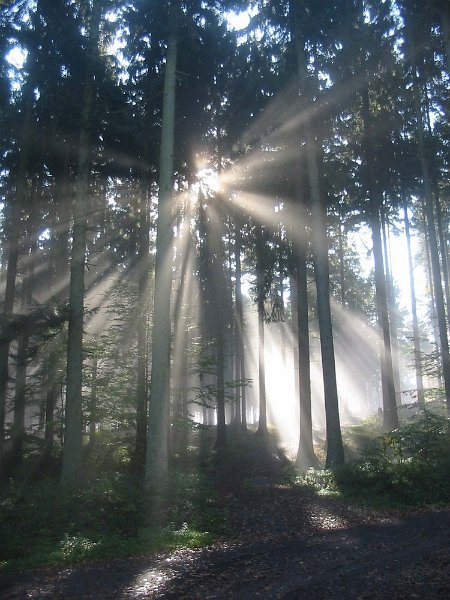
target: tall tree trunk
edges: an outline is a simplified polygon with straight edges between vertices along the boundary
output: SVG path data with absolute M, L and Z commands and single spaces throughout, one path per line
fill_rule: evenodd
M 216 324 L 216 342 L 217 346 L 216 353 L 216 390 L 217 412 L 217 434 L 215 446 L 216 449 L 222 448 L 227 445 L 226 430 L 225 407 L 225 380 L 224 376 L 225 358 L 224 347 L 225 341 L 223 333 L 223 322 L 217 317 Z M 221 303 L 216 307 L 218 308 L 217 315 L 223 314 L 223 307 Z
M 341 219 L 341 215 L 339 212 L 338 233 L 338 253 L 339 267 L 340 289 L 341 304 L 343 308 L 345 308 L 346 298 L 346 283 L 345 278 L 344 245 L 344 238 L 345 234 L 343 222 L 342 224 Z
M 189 227 L 193 217 L 190 204 L 185 202 L 185 215 L 180 212 L 177 224 L 177 234 L 176 279 L 179 283 L 175 285 L 175 297 L 173 309 L 174 330 L 173 334 L 174 342 L 173 355 L 174 353 L 173 368 L 173 425 L 172 430 L 174 434 L 173 449 L 178 455 L 184 455 L 187 450 L 189 426 L 188 401 L 188 383 L 189 345 L 190 303 L 191 299 L 193 270 L 192 265 L 192 246 L 189 240 L 190 234 Z M 184 248 L 184 253 L 180 255 L 179 248 Z
M 314 453 L 312 427 L 311 384 L 309 331 L 308 301 L 307 278 L 307 271 L 305 243 L 300 243 L 297 257 L 296 272 L 296 290 L 297 294 L 296 301 L 298 344 L 298 381 L 300 416 L 300 426 L 299 443 L 296 461 L 297 466 L 303 470 L 315 465 L 317 461 Z M 306 236 L 306 227 L 304 227 L 304 233 Z
M 26 384 L 27 386 L 27 372 L 30 334 L 29 330 L 24 328 L 20 333 L 18 340 L 18 344 L 16 366 L 16 375 L 14 401 L 14 414 L 12 434 L 12 466 L 20 465 L 23 459 L 25 436 Z M 29 228 L 27 233 L 31 241 L 29 246 L 28 259 L 28 271 L 24 278 L 22 286 L 22 294 L 21 311 L 24 315 L 28 313 L 32 304 L 32 300 L 34 284 L 34 275 L 36 259 L 36 243 L 37 235 L 35 198 L 35 194 L 32 192 L 30 207 Z
M 401 386 L 400 379 L 399 356 L 398 331 L 397 322 L 397 309 L 395 299 L 394 283 L 393 276 L 390 264 L 390 254 L 388 238 L 388 225 L 383 210 L 381 214 L 382 234 L 384 254 L 384 259 L 386 267 L 386 282 L 389 322 L 391 337 L 392 364 L 393 368 L 394 386 L 397 407 L 401 405 Z
M 235 256 L 236 282 L 235 296 L 236 312 L 236 329 L 237 351 L 237 356 L 239 379 L 240 383 L 239 388 L 241 415 L 241 426 L 243 431 L 247 431 L 247 414 L 246 397 L 245 374 L 244 332 L 243 304 L 242 291 L 242 278 L 241 255 L 242 246 L 241 221 L 239 217 L 236 217 L 236 221 L 235 230 L 236 230 L 234 252 Z
M 69 200 L 71 196 L 71 186 L 69 185 L 70 169 L 69 158 L 69 148 L 65 147 L 62 169 L 55 176 L 55 209 L 53 213 L 52 233 L 53 237 L 51 249 L 52 271 L 53 276 L 51 281 L 50 290 L 54 300 L 65 302 L 68 300 L 69 290 L 67 279 L 67 273 L 70 267 L 69 240 L 70 218 L 71 208 Z
M 134 456 L 134 462 L 138 471 L 143 473 L 145 458 L 145 447 L 147 427 L 147 396 L 148 390 L 147 371 L 148 349 L 148 332 L 147 328 L 148 306 L 149 256 L 149 234 L 148 211 L 148 194 L 147 185 L 141 192 L 140 204 L 139 227 L 138 277 L 138 301 L 137 336 L 137 378 L 136 401 L 136 434 Z
M 216 360 L 216 350 L 214 346 L 214 337 L 216 329 L 215 298 L 215 290 L 211 262 L 212 250 L 210 246 L 211 239 L 207 225 L 206 206 L 201 192 L 199 198 L 198 222 L 199 238 L 199 279 L 201 292 L 200 311 L 200 334 L 202 342 L 202 352 L 199 376 L 200 389 L 207 394 L 203 401 L 203 425 L 210 425 L 211 409 L 209 405 L 210 398 L 208 390 L 212 389 L 212 374 L 211 370 Z
M 421 213 L 424 237 L 425 257 L 426 257 L 425 264 L 425 270 L 430 298 L 429 307 L 430 319 L 433 332 L 433 336 L 435 341 L 435 354 L 440 356 L 440 340 L 435 296 L 431 263 L 431 255 L 429 242 L 429 238 L 427 230 L 425 208 L 422 201 L 421 203 Z M 442 374 L 440 369 L 438 369 L 437 376 L 438 387 L 442 387 Z
M 75 201 L 73 208 L 73 221 L 69 297 L 70 308 L 67 347 L 67 380 L 64 442 L 62 462 L 61 481 L 65 486 L 78 486 L 81 474 L 82 428 L 83 348 L 84 298 L 85 289 L 84 274 L 86 258 L 86 246 L 87 216 L 89 208 L 89 184 L 91 168 L 92 140 L 92 120 L 95 98 L 95 86 L 94 63 L 98 48 L 101 13 L 101 0 L 94 0 L 89 24 L 89 51 L 81 117 Z
M 436 176 L 433 176 L 433 185 L 435 201 L 436 225 L 442 264 L 442 274 L 443 288 L 446 306 L 447 324 L 449 323 L 450 315 L 450 289 L 448 255 L 447 237 L 444 228 L 444 217 L 443 217 L 438 184 Z
M 370 220 L 372 237 L 375 273 L 375 283 L 377 318 L 379 327 L 381 332 L 380 347 L 381 373 L 383 405 L 383 425 L 386 430 L 391 430 L 398 427 L 398 418 L 396 404 L 395 386 L 392 359 L 391 341 L 388 311 L 387 293 L 380 228 L 380 223 L 379 210 L 375 202 L 371 202 L 370 215 Z
M 55 175 L 55 209 L 53 213 L 51 226 L 52 236 L 50 242 L 49 265 L 49 288 L 52 301 L 56 302 L 65 300 L 67 291 L 63 284 L 69 265 L 68 223 L 69 219 L 68 215 L 69 207 L 67 200 L 68 196 L 68 172 L 69 168 L 68 159 L 68 149 L 66 148 L 62 167 Z M 60 351 L 64 344 L 64 340 L 60 341 L 60 336 L 52 340 L 46 350 L 44 362 L 46 366 L 46 376 L 42 385 L 43 403 L 43 411 L 45 431 L 44 436 L 44 464 L 53 453 L 55 433 L 54 414 L 61 387 L 59 371 L 61 364 L 61 356 Z M 65 338 L 65 333 L 60 335 Z
M 94 355 L 92 359 L 92 370 L 90 392 L 88 403 L 89 423 L 89 448 L 92 449 L 95 445 L 96 441 L 96 437 L 98 417 L 98 358 L 95 354 L 95 347 L 94 349 Z
M 54 420 L 54 414 L 57 398 L 57 394 L 56 385 L 47 388 L 45 399 L 45 424 L 44 443 L 45 447 L 44 454 L 44 458 L 48 457 L 52 454 L 54 447 L 54 437 L 55 433 Z
M 280 258 L 279 265 L 280 270 L 279 277 L 278 286 L 280 301 L 280 316 L 278 322 L 279 344 L 281 364 L 282 369 L 285 370 L 287 357 L 286 352 L 287 333 L 285 319 L 285 298 L 284 275 L 282 260 Z M 280 234 L 280 249 L 283 244 Z
M 180 456 L 184 456 L 187 450 L 189 435 L 188 392 L 189 362 L 189 338 L 188 327 L 189 315 L 186 309 L 186 297 L 184 301 L 180 299 L 183 304 L 178 312 L 175 308 L 174 313 L 176 320 L 174 334 L 174 357 L 173 388 L 173 425 L 172 430 L 174 435 L 173 444 L 173 451 Z M 176 300 L 175 307 L 178 302 L 180 296 L 182 299 L 185 295 L 183 291 L 188 273 L 181 271 L 181 289 Z
M 406 21 L 409 40 L 410 60 L 413 70 L 413 90 L 416 124 L 416 130 L 425 204 L 426 224 L 430 251 L 432 275 L 441 350 L 442 371 L 443 375 L 447 413 L 450 414 L 450 356 L 442 281 L 436 232 L 433 202 L 432 181 L 430 170 L 426 155 L 426 148 L 422 109 L 415 48 L 412 17 L 406 14 Z
M 227 250 L 226 287 L 226 292 L 225 296 L 226 300 L 225 316 L 226 328 L 226 342 L 228 349 L 228 355 L 226 375 L 226 381 L 231 382 L 232 397 L 230 407 L 230 424 L 235 430 L 240 429 L 240 401 L 235 383 L 237 378 L 236 365 L 237 336 L 235 318 L 235 306 L 233 300 L 233 272 L 232 257 L 233 251 L 231 243 L 232 237 L 230 220 L 228 217 L 228 228 L 229 232 Z
M 164 85 L 163 116 L 161 136 L 160 171 L 155 269 L 154 316 L 152 340 L 152 361 L 145 469 L 145 488 L 156 492 L 166 483 L 168 474 L 168 441 L 170 382 L 170 359 L 171 337 L 170 308 L 172 256 L 172 217 L 174 138 L 176 82 L 177 44 L 176 34 L 171 33 L 168 40 Z
M 299 384 L 299 355 L 298 332 L 298 322 L 297 307 L 298 303 L 297 282 L 296 266 L 294 264 L 293 271 L 290 276 L 289 284 L 290 294 L 290 306 L 291 320 L 290 325 L 292 332 L 293 340 L 292 349 L 294 378 L 294 396 L 296 399 L 300 399 Z
M 422 372 L 422 367 L 419 330 L 417 312 L 414 273 L 412 254 L 410 230 L 407 203 L 405 202 L 403 207 L 405 231 L 407 246 L 409 277 L 411 308 L 413 328 L 414 365 L 415 364 L 416 379 L 417 397 L 419 405 L 424 405 L 424 396 Z
M 304 170 L 299 163 L 297 179 L 297 195 L 295 207 L 297 213 L 296 226 L 297 237 L 294 248 L 295 258 L 295 285 L 293 291 L 295 295 L 294 310 L 296 321 L 294 330 L 297 342 L 295 353 L 297 360 L 297 379 L 295 388 L 298 392 L 299 404 L 299 442 L 296 460 L 296 464 L 299 469 L 304 470 L 318 463 L 314 451 L 313 442 L 312 419 L 311 369 L 310 360 L 309 321 L 307 276 L 308 222 L 308 211 L 305 196 L 306 181 L 304 181 Z
M 363 150 L 366 162 L 367 176 L 367 190 L 369 198 L 368 212 L 372 238 L 375 275 L 375 297 L 378 326 L 381 333 L 380 342 L 380 354 L 383 409 L 383 427 L 387 430 L 395 429 L 398 425 L 398 420 L 393 369 L 386 279 L 384 265 L 381 232 L 381 221 L 380 214 L 382 203 L 381 196 L 378 185 L 373 147 L 373 134 L 368 91 L 366 88 L 362 93 L 362 116 L 364 131 Z
M 436 163 L 436 155 L 429 153 L 428 158 L 430 162 L 429 169 L 431 180 L 431 187 L 434 198 L 434 208 L 436 220 L 435 222 L 437 231 L 438 249 L 441 259 L 443 290 L 445 299 L 447 319 L 447 325 L 449 325 L 450 311 L 450 287 L 449 274 L 448 237 L 448 221 L 446 229 L 444 223 L 444 217 L 441 204 L 441 200 L 438 179 L 438 167 Z M 434 136 L 431 124 L 431 114 L 430 103 L 427 91 L 425 91 L 425 104 L 427 128 L 426 134 L 430 139 Z
M 18 340 L 18 345 L 16 365 L 16 374 L 14 404 L 14 413 L 12 433 L 12 447 L 11 456 L 14 467 L 22 463 L 25 437 L 25 419 L 26 397 L 27 358 L 28 354 L 29 336 L 26 331 L 22 331 Z
M 28 190 L 27 175 L 29 157 L 32 143 L 33 127 L 33 105 L 34 83 L 31 79 L 25 84 L 24 95 L 24 109 L 23 124 L 21 134 L 21 148 L 17 170 L 15 196 L 8 208 L 7 215 L 7 256 L 6 283 L 3 310 L 3 318 L 5 322 L 13 315 L 16 290 L 16 281 L 20 249 L 21 221 L 22 211 L 25 205 Z M 1 341 L 0 346 L 0 469 L 3 461 L 5 426 L 6 402 L 9 374 L 8 368 L 10 347 L 9 341 Z M 30 57 L 35 58 L 32 52 Z
M 327 455 L 326 462 L 327 466 L 343 464 L 344 460 L 344 454 L 340 424 L 333 336 L 330 300 L 328 249 L 326 226 L 326 211 L 324 205 L 321 188 L 318 144 L 312 130 L 310 121 L 306 120 L 304 127 L 305 146 L 307 167 L 307 174 L 311 207 L 312 244 L 316 285 L 323 376 L 327 435 Z M 299 89 L 304 96 L 303 107 L 312 106 L 309 96 L 309 90 L 307 64 L 305 54 L 305 43 L 300 29 L 301 17 L 296 4 L 291 4 L 294 18 L 294 35 L 295 39 Z
M 14 304 L 16 289 L 16 281 L 19 252 L 19 228 L 20 218 L 19 195 L 16 193 L 16 202 L 13 203 L 12 212 L 9 222 L 8 233 L 8 252 L 6 278 L 6 286 L 3 313 L 3 318 L 5 322 L 12 316 L 14 309 Z M 10 344 L 9 340 L 0 341 L 0 469 L 3 465 L 5 429 L 6 403 L 9 375 L 9 362 Z
M 307 143 L 308 172 L 312 206 L 312 234 L 317 297 L 317 306 L 318 310 L 325 404 L 327 435 L 327 453 L 326 466 L 343 464 L 344 460 L 344 455 L 340 425 L 334 345 L 330 301 L 329 273 L 328 254 L 325 218 L 325 212 L 321 196 L 317 153 L 314 148 L 315 142 L 311 137 Z
M 263 435 L 267 435 L 267 409 L 266 386 L 265 361 L 265 332 L 264 328 L 265 314 L 264 304 L 265 294 L 265 287 L 264 283 L 265 279 L 264 262 L 264 242 L 261 225 L 257 225 L 256 238 L 256 272 L 257 282 L 256 286 L 257 290 L 257 311 L 258 333 L 258 370 L 259 392 L 259 411 L 258 434 Z
M 210 281 L 213 287 L 212 294 L 214 301 L 214 308 L 213 323 L 215 335 L 216 381 L 217 423 L 216 449 L 222 448 L 227 445 L 225 406 L 225 345 L 226 341 L 225 334 L 227 316 L 225 307 L 226 285 L 224 267 L 223 234 L 222 213 L 218 202 L 210 211 L 210 220 L 211 226 L 209 232 L 211 243 L 209 247 L 209 258 L 211 262 Z
M 210 253 L 210 259 L 212 263 L 212 270 L 210 279 L 213 284 L 213 295 L 215 306 L 214 325 L 216 341 L 216 391 L 217 413 L 217 433 L 215 447 L 217 449 L 224 448 L 227 444 L 225 402 L 225 355 L 226 333 L 229 315 L 225 300 L 228 294 L 225 272 L 225 253 L 223 244 L 224 232 L 224 219 L 223 208 L 225 204 L 222 194 L 216 193 L 216 204 L 210 212 L 210 220 L 211 224 L 210 233 L 211 240 Z M 218 153 L 217 168 L 219 177 L 222 170 L 222 161 L 220 135 L 218 130 L 218 144 L 217 149 Z

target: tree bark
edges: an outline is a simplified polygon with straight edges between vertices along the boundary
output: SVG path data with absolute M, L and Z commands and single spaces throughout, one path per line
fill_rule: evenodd
M 423 406 L 424 402 L 424 396 L 422 370 L 421 352 L 420 347 L 420 339 L 417 312 L 414 273 L 411 245 L 410 229 L 407 205 L 405 201 L 403 208 L 405 231 L 407 246 L 409 277 L 410 292 L 411 308 L 413 328 L 414 365 L 415 364 L 416 379 L 417 397 L 419 405 Z
M 45 428 L 44 439 L 45 445 L 44 456 L 47 457 L 52 454 L 54 447 L 54 437 L 55 433 L 54 422 L 54 413 L 57 397 L 56 386 L 54 385 L 47 389 L 45 399 Z
M 12 432 L 12 438 L 11 463 L 14 468 L 22 463 L 25 437 L 25 418 L 26 396 L 27 368 L 27 360 L 29 340 L 28 332 L 24 331 L 19 335 L 16 365 L 16 373 L 14 403 L 14 414 Z
M 327 436 L 327 451 L 326 466 L 344 464 L 344 454 L 340 424 L 333 334 L 330 301 L 329 271 L 325 216 L 325 210 L 323 206 L 319 184 L 318 154 L 314 148 L 315 142 L 310 138 L 307 145 L 308 172 L 312 206 L 312 234 L 317 296 L 317 305 L 318 311 L 324 387 Z
M 375 159 L 372 146 L 373 142 L 372 121 L 370 111 L 368 89 L 365 89 L 362 93 L 363 151 L 366 163 L 367 180 L 366 184 L 369 202 L 368 213 L 372 238 L 375 275 L 375 297 L 378 325 L 380 332 L 380 354 L 383 409 L 383 426 L 385 430 L 391 430 L 398 427 L 398 418 L 395 391 L 391 344 L 386 277 L 384 268 L 380 212 L 382 203 L 376 175 Z
M 148 287 L 149 275 L 149 234 L 147 186 L 141 191 L 140 204 L 139 229 L 138 274 L 138 301 L 137 336 L 137 378 L 136 401 L 136 434 L 134 456 L 134 462 L 138 472 L 143 472 L 145 457 L 145 449 L 147 426 L 147 402 L 148 384 L 147 375 L 148 353 L 148 332 L 147 328 L 148 312 L 148 299 L 149 291 Z
M 257 282 L 256 286 L 257 290 L 257 310 L 258 332 L 258 371 L 259 393 L 259 420 L 257 433 L 263 436 L 267 434 L 267 406 L 265 372 L 265 333 L 264 329 L 265 313 L 264 306 L 265 292 L 264 279 L 265 281 L 264 260 L 264 243 L 262 231 L 262 226 L 258 224 L 256 234 L 256 272 Z
M 429 166 L 426 155 L 424 127 L 416 60 L 416 54 L 414 48 L 414 39 L 412 18 L 406 14 L 406 21 L 409 38 L 409 52 L 413 73 L 413 90 L 416 124 L 416 131 L 425 205 L 426 225 L 430 250 L 432 275 L 441 350 L 442 371 L 443 375 L 447 412 L 450 416 L 450 356 L 442 281 L 436 232 L 432 186 L 432 180 Z
M 321 189 L 319 159 L 317 143 L 312 129 L 311 122 L 307 121 L 304 126 L 304 130 L 308 185 L 311 205 L 312 246 L 317 295 L 317 303 L 320 335 L 327 435 L 327 454 L 326 463 L 327 467 L 344 463 L 344 455 L 340 424 L 333 335 L 330 301 L 328 249 L 326 226 L 326 214 Z M 294 19 L 294 39 L 295 39 L 299 89 L 304 96 L 303 107 L 311 106 L 309 95 L 307 66 L 303 39 L 300 26 L 300 18 L 297 5 L 291 3 Z
M 5 322 L 11 317 L 14 311 L 14 304 L 16 289 L 16 281 L 19 252 L 19 238 L 20 208 L 19 201 L 23 192 L 16 194 L 16 200 L 13 205 L 11 217 L 9 222 L 8 233 L 8 250 L 6 280 L 6 286 L 3 313 L 3 318 Z M 9 377 L 9 364 L 10 342 L 5 340 L 0 343 L 0 469 L 3 465 L 5 430 L 6 402 Z M 18 193 L 19 191 L 22 186 L 18 186 Z
M 216 202 L 210 211 L 210 220 L 211 226 L 209 232 L 211 243 L 209 250 L 209 258 L 212 264 L 212 268 L 210 280 L 213 286 L 212 296 L 215 303 L 214 324 L 216 347 L 216 392 L 217 414 L 217 431 L 215 449 L 220 449 L 227 446 L 225 400 L 225 355 L 226 331 L 230 315 L 226 305 L 226 299 L 228 292 L 225 271 L 225 255 L 223 243 L 224 233 L 224 218 L 223 209 L 225 202 L 221 194 L 217 193 L 215 197 Z M 217 168 L 219 177 L 222 170 L 222 161 L 219 131 L 218 134 L 218 153 Z
M 312 423 L 312 401 L 309 329 L 309 310 L 307 272 L 308 224 L 308 213 L 305 196 L 306 186 L 302 165 L 298 163 L 297 188 L 297 196 L 295 206 L 297 214 L 297 238 L 294 245 L 295 265 L 295 283 L 294 290 L 295 296 L 294 309 L 296 321 L 294 330 L 297 342 L 295 353 L 297 360 L 297 379 L 295 388 L 298 392 L 299 404 L 299 442 L 296 460 L 296 466 L 303 471 L 317 464 L 317 459 L 314 453 Z
M 443 217 L 438 184 L 436 177 L 433 177 L 433 185 L 435 201 L 436 227 L 442 266 L 442 271 L 443 291 L 445 300 L 447 320 L 447 324 L 449 323 L 450 313 L 450 286 L 449 273 L 447 237 L 444 230 L 444 217 Z
M 89 27 L 89 54 L 81 117 L 75 202 L 73 208 L 73 221 L 69 297 L 70 312 L 69 317 L 67 348 L 67 380 L 64 442 L 62 462 L 61 483 L 68 486 L 78 486 L 81 475 L 82 428 L 83 350 L 84 298 L 85 289 L 84 274 L 86 259 L 86 246 L 87 216 L 89 208 L 89 185 L 91 166 L 92 142 L 92 120 L 95 98 L 95 86 L 94 63 L 98 48 L 101 13 L 101 4 L 99 0 L 94 0 Z
M 338 219 L 338 253 L 339 267 L 340 289 L 340 298 L 342 307 L 345 308 L 346 300 L 346 286 L 345 273 L 344 250 L 344 226 L 341 221 L 341 215 L 339 212 Z
M 23 459 L 25 436 L 26 387 L 27 383 L 28 350 L 30 338 L 30 334 L 28 329 L 23 329 L 20 333 L 18 340 L 18 344 L 16 366 L 16 375 L 14 401 L 14 413 L 12 433 L 12 440 L 11 465 L 14 467 L 19 466 Z M 36 243 L 37 235 L 35 197 L 33 192 L 31 196 L 28 233 L 29 245 L 28 256 L 29 262 L 27 272 L 23 279 L 21 309 L 22 314 L 27 314 L 31 309 L 34 285 L 34 275 L 36 259 Z
M 435 220 L 437 233 L 438 249 L 440 253 L 442 272 L 443 291 L 446 305 L 447 324 L 449 324 L 450 302 L 449 260 L 447 240 L 448 236 L 448 221 L 446 230 L 444 223 L 445 219 L 443 214 L 438 179 L 438 168 L 436 164 L 436 158 L 433 152 L 429 157 L 430 162 L 429 169 L 431 180 L 431 187 L 434 198 L 434 202 Z M 425 90 L 426 117 L 427 127 L 426 135 L 433 138 L 433 132 L 431 124 L 430 105 L 428 94 Z
M 317 461 L 314 451 L 313 443 L 312 422 L 311 389 L 310 354 L 307 277 L 306 251 L 302 242 L 298 252 L 296 264 L 296 290 L 297 294 L 296 303 L 297 310 L 298 356 L 298 381 L 300 416 L 300 428 L 299 443 L 296 461 L 297 467 L 303 470 L 315 465 Z M 304 232 L 306 236 L 306 227 L 303 227 Z
M 216 382 L 217 423 L 216 449 L 224 448 L 227 444 L 225 405 L 225 345 L 226 341 L 225 334 L 227 316 L 225 308 L 226 286 L 224 266 L 223 237 L 222 233 L 223 225 L 222 220 L 223 216 L 220 208 L 220 204 L 218 201 L 216 205 L 212 207 L 210 213 L 210 227 L 209 234 L 211 241 L 208 254 L 211 262 L 210 283 L 213 287 L 212 296 L 214 303 L 213 324 L 215 335 Z
M 400 380 L 399 357 L 398 331 L 397 322 L 397 309 L 395 299 L 394 284 L 392 272 L 389 259 L 390 255 L 388 239 L 388 226 L 383 210 L 381 216 L 382 233 L 383 245 L 384 259 L 386 267 L 386 285 L 391 342 L 391 351 L 393 372 L 394 386 L 397 407 L 401 405 L 401 385 Z
M 92 378 L 89 402 L 89 444 L 91 447 L 95 445 L 96 438 L 98 415 L 98 357 L 94 354 L 92 361 Z
M 440 355 L 440 347 L 439 330 L 437 322 L 437 316 L 436 305 L 433 281 L 431 262 L 431 256 L 426 221 L 426 216 L 423 201 L 420 202 L 421 214 L 421 223 L 423 227 L 425 259 L 425 270 L 430 299 L 429 305 L 430 319 L 433 332 L 433 336 L 435 341 L 436 353 Z M 439 370 L 438 376 L 439 384 L 440 386 L 442 382 L 442 376 Z
M 168 439 L 170 384 L 170 360 L 171 338 L 170 308 L 172 257 L 172 212 L 174 141 L 176 82 L 177 44 L 176 34 L 172 32 L 168 39 L 164 86 L 163 115 L 161 138 L 160 171 L 155 269 L 154 314 L 152 341 L 152 359 L 150 392 L 144 484 L 146 489 L 156 492 L 166 483 L 168 474 Z
M 3 310 L 3 317 L 5 322 L 13 315 L 16 290 L 16 281 L 21 244 L 20 245 L 22 211 L 25 205 L 28 191 L 27 174 L 29 158 L 32 143 L 33 117 L 33 94 L 34 82 L 31 78 L 26 83 L 24 91 L 24 109 L 23 124 L 21 134 L 21 148 L 16 177 L 16 194 L 9 207 L 9 212 L 7 232 L 7 256 L 6 283 Z M 3 461 L 5 429 L 6 401 L 9 376 L 9 361 L 10 345 L 9 341 L 1 341 L 0 346 L 0 469 Z M 34 61 L 34 50 L 29 54 Z
M 398 420 L 395 391 L 394 376 L 392 361 L 391 339 L 388 312 L 388 305 L 381 236 L 379 210 L 376 205 L 376 202 L 371 202 L 370 215 L 369 217 L 371 226 L 375 273 L 375 284 L 377 315 L 378 324 L 381 332 L 380 345 L 381 374 L 383 405 L 383 425 L 386 430 L 391 430 L 398 427 Z
M 247 416 L 246 397 L 245 374 L 244 332 L 242 285 L 241 248 L 242 247 L 241 226 L 241 221 L 239 217 L 236 217 L 235 230 L 235 244 L 234 248 L 236 276 L 235 301 L 236 307 L 236 325 L 235 329 L 236 333 L 237 351 L 238 378 L 240 383 L 238 387 L 239 391 L 241 415 L 241 427 L 244 432 L 247 431 Z

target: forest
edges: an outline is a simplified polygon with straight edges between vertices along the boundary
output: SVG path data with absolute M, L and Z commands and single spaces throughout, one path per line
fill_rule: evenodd
M 275 482 L 297 491 L 388 506 L 447 506 L 450 502 L 449 224 L 450 220 L 450 3 L 441 0 L 1 0 L 0 17 L 0 572 L 205 545 L 227 530 L 224 504 L 228 487 L 255 495 Z

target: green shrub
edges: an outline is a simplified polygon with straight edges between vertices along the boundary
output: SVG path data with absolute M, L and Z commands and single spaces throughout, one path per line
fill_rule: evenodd
M 351 463 L 336 474 L 338 484 L 341 490 L 350 495 L 359 496 L 403 504 L 411 506 L 450 501 L 449 487 L 450 463 L 449 457 L 450 451 L 449 420 L 428 410 L 419 412 L 397 430 L 384 434 L 367 447 L 360 460 Z
M 312 488 L 319 494 L 333 494 L 337 491 L 334 473 L 331 469 L 318 469 L 310 467 L 311 468 L 297 476 L 296 483 L 302 485 Z
M 321 494 L 340 494 L 348 498 L 376 505 L 392 505 L 413 506 L 450 503 L 450 443 L 449 422 L 447 418 L 428 410 L 421 410 L 398 429 L 378 436 L 371 435 L 376 429 L 368 434 L 366 425 L 353 427 L 352 435 L 359 437 L 358 456 L 341 467 L 331 470 L 319 470 L 311 469 L 297 479 L 298 483 L 312 487 Z

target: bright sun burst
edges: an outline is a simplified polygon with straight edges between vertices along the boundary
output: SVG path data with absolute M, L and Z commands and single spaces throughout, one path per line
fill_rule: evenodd
M 213 168 L 208 166 L 202 168 L 197 171 L 197 179 L 200 189 L 204 192 L 209 192 L 218 193 L 220 186 L 220 178 L 218 172 Z

